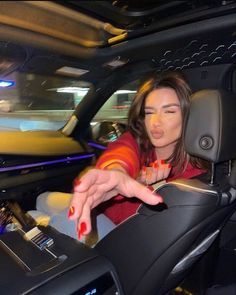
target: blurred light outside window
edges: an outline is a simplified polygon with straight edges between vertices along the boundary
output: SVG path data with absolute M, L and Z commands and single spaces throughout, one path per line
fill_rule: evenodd
M 11 131 L 48 130 L 57 130 L 63 127 L 71 116 L 76 107 L 87 93 L 92 84 L 71 78 L 43 76 L 30 73 L 13 72 L 6 77 L 0 77 L 2 83 L 0 85 L 0 131 Z M 4 81 L 14 81 L 12 85 L 8 86 Z
M 106 120 L 111 121 L 118 121 L 123 123 L 127 123 L 128 114 L 130 106 L 135 96 L 140 83 L 140 82 L 141 81 L 137 80 L 125 85 L 120 89 L 115 92 L 114 93 L 106 102 L 99 111 L 94 118 L 94 122 Z

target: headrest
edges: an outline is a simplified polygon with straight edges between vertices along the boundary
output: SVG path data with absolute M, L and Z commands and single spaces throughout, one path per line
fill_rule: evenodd
M 197 92 L 192 95 L 190 111 L 185 130 L 185 137 L 184 142 L 187 153 L 204 159 L 216 163 L 236 158 L 236 95 L 230 92 L 223 90 L 202 90 Z

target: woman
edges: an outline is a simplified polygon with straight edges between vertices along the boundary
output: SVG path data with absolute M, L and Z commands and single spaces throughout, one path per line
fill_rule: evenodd
M 134 213 L 142 202 L 153 205 L 163 201 L 161 196 L 151 192 L 147 185 L 163 180 L 170 180 L 178 177 L 185 178 L 196 176 L 206 171 L 207 163 L 186 154 L 183 144 L 183 129 L 188 115 L 191 91 L 183 76 L 178 73 L 170 73 L 158 79 L 153 78 L 142 85 L 135 98 L 130 109 L 128 123 L 129 131 L 125 133 L 116 141 L 109 144 L 108 148 L 99 159 L 95 169 L 92 169 L 75 181 L 73 194 L 68 215 L 69 220 L 77 221 L 78 238 L 91 232 L 91 210 L 106 201 L 106 203 L 99 206 L 100 211 L 110 218 L 116 225 Z M 135 199 L 130 199 L 135 196 Z

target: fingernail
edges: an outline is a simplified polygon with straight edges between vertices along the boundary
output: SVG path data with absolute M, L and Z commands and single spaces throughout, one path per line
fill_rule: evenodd
M 158 163 L 155 162 L 153 167 L 156 169 L 159 167 Z
M 73 183 L 73 188 L 75 192 L 76 190 L 76 189 L 81 183 L 80 179 L 78 178 L 76 178 Z
M 80 225 L 80 229 L 77 231 L 78 235 L 78 239 L 80 240 L 87 228 L 85 221 L 84 223 L 83 221 Z
M 164 161 L 166 160 L 161 159 L 163 160 L 160 161 L 162 165 L 167 163 Z
M 82 236 L 87 229 L 87 227 L 85 222 L 82 222 L 80 226 L 80 231 Z
M 147 169 L 146 166 L 143 166 L 142 169 L 143 172 L 145 173 Z
M 75 211 L 74 205 L 73 207 L 72 205 L 69 209 L 68 214 L 68 218 L 69 218 L 74 215 Z
M 152 162 L 148 165 L 151 167 L 153 167 L 154 163 Z
M 172 168 L 172 166 L 169 162 L 168 164 L 168 168 Z
M 81 183 L 80 179 L 78 178 L 76 178 L 73 183 L 74 187 L 79 186 Z
M 149 189 L 152 193 L 154 189 L 152 186 L 147 186 L 148 190 Z

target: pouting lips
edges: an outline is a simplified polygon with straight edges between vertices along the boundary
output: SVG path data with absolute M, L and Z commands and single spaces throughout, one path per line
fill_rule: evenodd
M 151 134 L 154 139 L 159 139 L 164 135 L 164 131 L 162 130 L 153 130 L 152 129 Z

